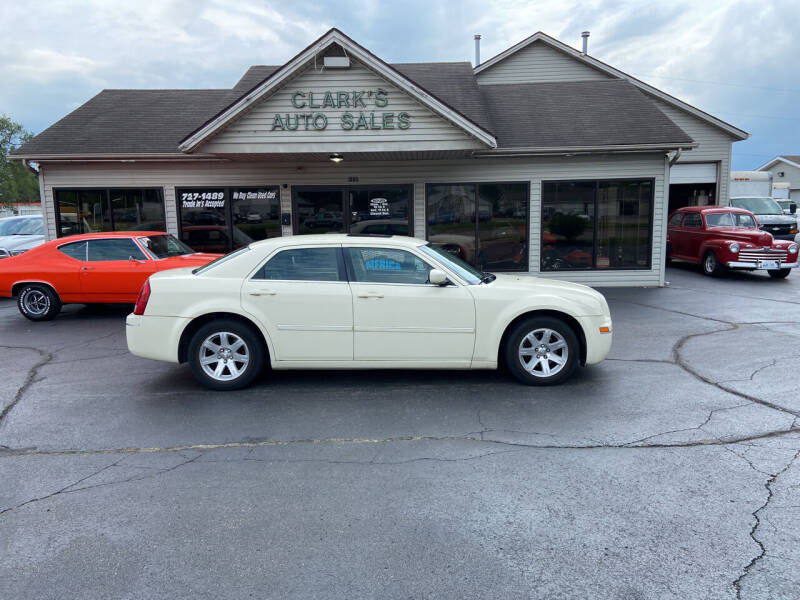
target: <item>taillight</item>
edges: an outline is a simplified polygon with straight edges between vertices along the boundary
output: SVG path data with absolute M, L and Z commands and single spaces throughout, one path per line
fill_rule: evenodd
M 151 290 L 149 280 L 146 280 L 140 291 L 135 305 L 134 312 L 135 315 L 143 315 L 145 311 L 150 296 Z

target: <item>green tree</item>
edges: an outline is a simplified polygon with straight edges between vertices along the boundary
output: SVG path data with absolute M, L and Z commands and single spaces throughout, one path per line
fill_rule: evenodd
M 13 150 L 26 142 L 33 137 L 31 133 L 24 130 L 22 126 L 4 115 L 0 115 L 0 204 L 9 205 L 18 202 L 39 202 L 39 187 L 37 177 L 26 168 L 21 162 L 8 160 L 8 154 Z

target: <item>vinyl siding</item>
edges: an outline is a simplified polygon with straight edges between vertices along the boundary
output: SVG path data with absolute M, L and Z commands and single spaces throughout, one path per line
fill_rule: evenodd
M 765 171 L 769 171 L 773 173 L 773 183 L 789 183 L 790 185 L 792 199 L 796 201 L 798 200 L 797 195 L 800 194 L 800 168 L 795 167 L 779 160 L 775 165 L 768 169 L 762 169 Z M 779 177 L 777 173 L 782 171 L 784 173 L 784 177 Z
M 402 183 L 414 185 L 414 228 L 416 237 L 425 238 L 425 184 L 430 183 L 530 181 L 530 250 L 529 263 L 533 274 L 538 273 L 540 254 L 541 194 L 542 182 L 550 180 L 639 178 L 654 178 L 654 225 L 651 270 L 546 273 L 542 276 L 601 286 L 657 286 L 663 284 L 663 249 L 665 245 L 665 159 L 663 154 L 624 155 L 436 161 L 347 162 L 340 164 L 321 162 L 300 164 L 271 162 L 151 163 L 43 164 L 45 200 L 47 204 L 49 238 L 54 237 L 53 188 L 108 187 L 163 187 L 166 203 L 167 229 L 177 234 L 175 188 L 185 186 L 245 186 L 280 185 L 282 212 L 291 212 L 291 189 L 293 185 L 348 185 L 348 177 L 358 177 L 358 184 Z M 291 235 L 291 226 L 282 233 Z
M 656 105 L 675 123 L 689 135 L 699 146 L 689 151 L 684 151 L 677 163 L 700 162 L 713 162 L 719 165 L 718 170 L 718 204 L 725 205 L 729 204 L 729 185 L 732 143 L 734 138 L 720 129 L 670 104 L 651 96 Z
M 378 151 L 479 149 L 487 146 L 430 110 L 355 60 L 349 69 L 316 72 L 311 65 L 269 97 L 235 121 L 201 148 L 202 152 L 221 153 L 318 152 L 344 152 L 364 151 L 364 144 L 370 144 L 370 150 Z M 384 107 L 377 107 L 374 97 L 362 96 L 367 107 L 294 108 L 291 96 L 297 91 L 313 94 L 315 104 L 322 104 L 326 92 L 331 92 L 336 101 L 338 91 L 375 91 L 379 88 L 388 92 L 388 104 Z M 326 129 L 315 130 L 311 124 L 307 131 L 302 120 L 297 130 L 272 130 L 276 113 L 285 119 L 303 113 L 324 114 L 327 119 Z M 352 113 L 354 124 L 362 112 L 372 126 L 371 115 L 374 114 L 375 124 L 380 126 L 383 113 L 394 113 L 393 129 L 343 129 L 341 115 L 347 112 Z M 410 126 L 406 129 L 398 129 L 398 115 L 401 111 L 410 114 Z
M 542 42 L 535 42 L 476 75 L 479 84 L 494 84 L 527 83 L 559 81 L 606 80 L 615 78 L 601 71 L 584 64 Z

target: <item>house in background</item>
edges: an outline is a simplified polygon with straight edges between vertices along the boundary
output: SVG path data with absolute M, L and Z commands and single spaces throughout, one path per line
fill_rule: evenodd
M 800 155 L 780 155 L 755 169 L 759 171 L 771 171 L 773 174 L 773 184 L 784 183 L 788 183 L 792 200 L 796 201 L 800 196 Z

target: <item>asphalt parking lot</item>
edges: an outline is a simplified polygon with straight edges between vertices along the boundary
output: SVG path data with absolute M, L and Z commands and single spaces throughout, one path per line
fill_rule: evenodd
M 610 359 L 557 388 L 524 388 L 502 372 L 268 372 L 250 389 L 225 395 L 199 389 L 186 368 L 131 357 L 124 344 L 124 307 L 67 307 L 56 321 L 36 324 L 22 319 L 11 300 L 0 303 L 0 598 L 770 598 L 797 598 L 800 587 L 800 501 L 800 360 L 800 272 L 780 282 L 758 274 L 730 274 L 714 281 L 689 268 L 669 268 L 669 289 L 607 289 L 616 334 Z

